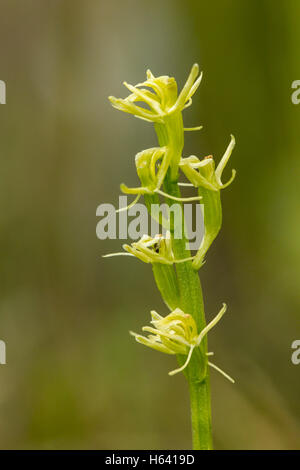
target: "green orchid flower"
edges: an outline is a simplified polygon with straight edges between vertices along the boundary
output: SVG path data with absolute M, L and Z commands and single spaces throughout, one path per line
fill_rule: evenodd
M 183 371 L 187 366 L 191 359 L 194 349 L 200 346 L 203 339 L 207 334 L 220 320 L 227 310 L 227 305 L 223 303 L 223 307 L 213 320 L 199 333 L 197 331 L 197 326 L 194 319 L 191 315 L 184 312 L 179 308 L 177 308 L 165 317 L 160 316 L 156 311 L 151 311 L 152 319 L 150 323 L 154 326 L 146 326 L 141 329 L 149 334 L 147 337 L 133 332 L 129 333 L 135 337 L 137 342 L 163 353 L 174 355 L 185 355 L 186 359 L 183 365 L 179 368 L 169 372 L 171 376 Z M 223 374 L 227 378 L 234 383 L 233 379 L 208 360 L 208 364 Z M 209 357 L 213 353 L 208 353 Z

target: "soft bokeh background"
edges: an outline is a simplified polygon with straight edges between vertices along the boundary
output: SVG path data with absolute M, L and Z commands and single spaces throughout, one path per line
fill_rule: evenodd
M 140 82 L 149 66 L 154 74 L 173 74 L 182 86 L 193 62 L 198 61 L 205 74 L 202 85 L 185 117 L 186 126 L 205 124 L 203 132 L 187 134 L 185 153 L 222 155 L 233 132 L 238 140 L 231 164 L 239 171 L 235 183 L 223 193 L 224 227 L 201 272 L 208 319 L 214 315 L 224 300 L 230 305 L 229 314 L 210 336 L 210 349 L 216 352 L 216 362 L 237 379 L 234 386 L 212 371 L 214 439 L 218 449 L 300 449 L 300 412 L 299 405 L 300 367 L 291 364 L 291 342 L 300 337 L 299 245 L 300 107 L 291 103 L 291 82 L 299 78 L 300 4 L 298 0 L 139 1 L 117 0 L 0 0 L 0 78 L 7 82 L 7 105 L 0 107 L 0 145 L 1 151 L 0 196 L 1 211 L 0 226 L 1 250 L 0 277 L 0 336 L 7 344 L 7 366 L 0 366 L 0 448 L 72 449 L 190 448 L 190 428 L 187 390 L 183 375 L 170 378 L 167 374 L 175 360 L 137 345 L 128 334 L 129 329 L 137 330 L 148 321 L 150 308 L 167 313 L 154 284 L 150 266 L 128 259 L 103 260 L 100 254 L 119 249 L 121 241 L 101 241 L 96 238 L 96 207 L 103 202 L 118 203 L 119 183 L 137 184 L 133 156 L 140 150 L 157 144 L 150 125 L 112 109 L 106 96 L 127 96 L 121 81 Z

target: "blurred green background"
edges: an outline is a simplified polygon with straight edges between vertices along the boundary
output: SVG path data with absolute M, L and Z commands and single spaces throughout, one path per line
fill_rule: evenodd
M 0 304 L 0 336 L 7 344 L 7 365 L 0 367 L 0 448 L 58 449 L 63 448 L 140 449 L 190 448 L 191 444 L 187 386 L 183 376 L 168 377 L 167 372 L 175 366 L 174 359 L 139 346 L 128 336 L 128 329 L 138 330 L 148 322 L 150 308 L 167 313 L 154 284 L 150 266 L 128 259 L 103 260 L 101 254 L 118 250 L 122 242 L 96 239 L 96 207 L 103 202 L 118 204 L 119 182 L 136 185 L 134 154 L 157 143 L 150 125 L 112 109 L 106 96 L 128 96 L 121 82 L 137 83 L 143 80 L 148 66 L 155 75 L 174 75 L 182 87 L 192 64 L 197 61 L 205 76 L 191 108 L 184 115 L 186 126 L 205 124 L 203 131 L 186 135 L 185 154 L 222 156 L 232 132 L 238 141 L 230 164 L 239 171 L 235 183 L 223 193 L 224 223 L 221 235 L 209 253 L 205 267 L 201 271 L 207 315 L 211 319 L 224 300 L 229 306 L 229 314 L 210 336 L 210 350 L 215 351 L 217 364 L 237 379 L 234 386 L 212 371 L 214 441 L 217 449 L 300 449 L 300 367 L 291 364 L 291 342 L 300 337 L 299 245 L 300 107 L 291 103 L 291 82 L 300 78 L 300 4 L 298 0 L 137 1 L 71 0 L 0 0 L 0 79 L 7 83 L 7 104 L 0 107 L 0 137 L 1 159 L 0 184 L 1 223 Z

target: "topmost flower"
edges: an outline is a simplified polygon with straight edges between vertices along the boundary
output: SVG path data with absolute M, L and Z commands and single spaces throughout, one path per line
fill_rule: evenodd
M 134 86 L 124 82 L 124 85 L 128 88 L 131 93 L 127 98 L 123 99 L 110 96 L 109 99 L 114 107 L 120 110 L 134 115 L 139 118 L 155 122 L 163 122 L 164 117 L 174 113 L 179 112 L 192 104 L 192 97 L 200 84 L 202 77 L 202 72 L 198 78 L 199 68 L 198 64 L 194 64 L 187 80 L 178 97 L 177 88 L 177 83 L 173 77 L 165 76 L 156 77 L 147 69 L 147 80 Z M 149 107 L 147 108 L 137 105 L 137 103 L 143 103 Z

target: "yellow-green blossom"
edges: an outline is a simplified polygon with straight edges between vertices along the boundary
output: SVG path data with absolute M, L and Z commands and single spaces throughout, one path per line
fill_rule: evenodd
M 201 197 L 178 198 L 165 193 L 159 189 L 160 186 L 163 180 L 166 169 L 164 165 L 160 163 L 164 161 L 169 151 L 167 147 L 156 147 L 144 150 L 138 153 L 135 158 L 135 162 L 138 176 L 141 182 L 141 187 L 128 188 L 123 182 L 120 186 L 121 191 L 126 194 L 137 194 L 138 196 L 130 206 L 134 205 L 137 202 L 140 195 L 151 195 L 157 193 L 179 202 L 190 202 L 199 200 Z
M 150 323 L 154 326 L 146 326 L 141 329 L 149 334 L 147 337 L 133 332 L 130 332 L 135 338 L 137 342 L 156 350 L 167 354 L 174 355 L 178 354 L 187 356 L 186 360 L 182 367 L 168 373 L 174 375 L 184 370 L 187 366 L 191 358 L 193 352 L 196 347 L 199 347 L 203 339 L 209 331 L 215 326 L 225 313 L 227 308 L 225 303 L 222 308 L 215 318 L 198 334 L 195 321 L 191 315 L 184 312 L 181 309 L 177 308 L 165 317 L 160 316 L 156 311 L 151 311 L 152 319 Z M 232 381 L 233 380 L 213 364 L 209 362 L 207 363 L 215 368 Z
M 136 242 L 134 242 L 130 245 L 126 244 L 123 245 L 123 249 L 128 253 L 123 252 L 104 255 L 104 257 L 109 257 L 121 255 L 134 256 L 142 261 L 146 263 L 159 263 L 168 265 L 172 265 L 174 263 L 181 263 L 193 260 L 193 257 L 177 260 L 175 259 L 174 254 L 172 248 L 172 244 L 171 237 L 169 231 L 164 238 L 163 235 L 159 234 L 154 237 L 147 235 L 143 235 L 141 239 Z
M 221 179 L 223 171 L 230 157 L 235 145 L 235 139 L 231 135 L 231 140 L 216 169 L 214 160 L 211 155 L 200 160 L 195 156 L 181 159 L 179 166 L 192 185 L 198 188 L 198 193 L 202 200 L 202 207 L 204 211 L 204 219 L 205 233 L 201 244 L 193 262 L 194 269 L 198 269 L 203 265 L 205 256 L 209 248 L 221 229 L 222 221 L 222 212 L 220 190 L 225 188 L 231 184 L 235 177 L 236 171 L 232 169 L 232 175 L 228 182 L 223 184 Z
M 202 187 L 214 191 L 218 191 L 225 188 L 231 184 L 235 177 L 236 171 L 232 169 L 232 175 L 230 179 L 227 183 L 223 184 L 221 180 L 223 171 L 230 157 L 235 145 L 235 140 L 234 136 L 231 136 L 231 141 L 216 169 L 213 157 L 211 155 L 201 160 L 197 156 L 192 156 L 181 159 L 179 166 L 189 181 L 196 187 Z
M 199 68 L 198 64 L 194 64 L 192 68 L 189 76 L 179 96 L 177 96 L 177 83 L 173 77 L 165 76 L 155 77 L 149 69 L 146 74 L 147 78 L 145 82 L 133 86 L 124 81 L 124 84 L 131 93 L 127 98 L 123 99 L 110 96 L 109 98 L 113 106 L 120 110 L 134 115 L 140 118 L 155 122 L 163 122 L 164 118 L 173 113 L 181 111 L 192 103 L 192 97 L 200 84 L 202 78 L 202 74 L 197 78 L 199 72 Z M 148 107 L 146 108 L 138 105 L 137 103 L 142 103 Z

